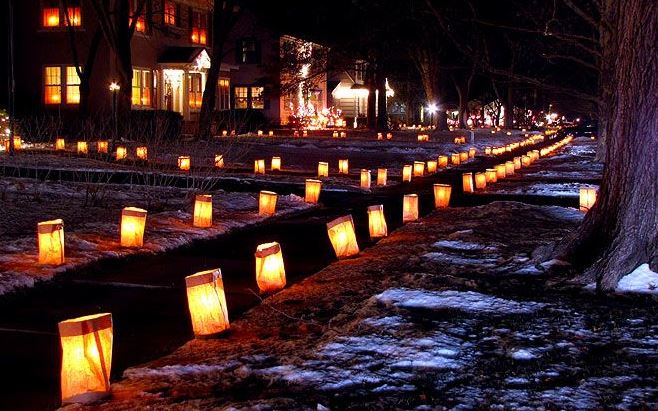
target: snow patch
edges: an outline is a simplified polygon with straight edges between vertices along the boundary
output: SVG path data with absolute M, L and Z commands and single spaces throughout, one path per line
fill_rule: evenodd
M 464 292 L 451 290 L 445 291 L 437 291 L 402 289 L 388 289 L 374 298 L 385 304 L 391 304 L 397 307 L 409 309 L 448 310 L 457 310 L 469 313 L 504 314 L 528 314 L 533 313 L 545 307 L 545 304 L 536 302 L 520 302 L 496 297 L 471 291 Z
M 622 277 L 617 286 L 616 291 L 620 293 L 635 293 L 658 294 L 658 273 L 654 272 L 650 269 L 649 264 L 645 263 L 636 268 L 634 271 Z
M 442 240 L 434 243 L 432 246 L 438 248 L 461 251 L 491 251 L 496 250 L 496 247 L 486 246 L 481 244 L 470 242 L 463 241 L 459 240 Z

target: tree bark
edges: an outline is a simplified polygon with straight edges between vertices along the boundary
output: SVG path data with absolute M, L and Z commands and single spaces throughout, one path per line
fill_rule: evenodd
M 605 75 L 603 87 L 609 88 L 611 98 L 603 101 L 602 113 L 609 113 L 610 117 L 606 123 L 606 162 L 597 202 L 586 216 L 579 232 L 559 246 L 555 254 L 566 258 L 585 269 L 582 280 L 595 281 L 599 290 L 610 291 L 615 289 L 620 278 L 644 263 L 649 263 L 654 271 L 658 269 L 658 119 L 656 112 L 658 100 L 658 5 L 655 1 L 629 0 L 622 3 L 614 0 L 605 0 L 602 12 L 609 31 L 601 37 L 604 58 L 602 62 Z
M 380 68 L 379 68 L 376 75 L 376 81 L 378 94 L 377 95 L 377 131 L 388 131 L 388 115 L 387 108 L 386 85 L 386 79 Z
M 211 64 L 208 71 L 202 99 L 202 105 L 200 111 L 198 127 L 198 138 L 203 139 L 211 138 L 212 130 L 213 114 L 215 110 L 217 86 L 220 74 L 221 64 L 223 58 L 224 44 L 231 28 L 235 23 L 238 11 L 236 8 L 235 1 L 214 0 L 212 18 L 212 47 Z

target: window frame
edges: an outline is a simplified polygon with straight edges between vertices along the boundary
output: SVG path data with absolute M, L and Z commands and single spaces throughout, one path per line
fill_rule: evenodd
M 180 18 L 178 10 L 178 5 L 175 1 L 171 0 L 164 0 L 163 5 L 163 23 L 167 25 L 173 26 L 177 26 Z M 168 6 L 172 6 L 170 10 Z
M 219 77 L 217 85 L 217 92 L 216 109 L 220 111 L 231 110 L 231 87 L 230 78 L 225 78 Z
M 267 108 L 266 95 L 266 89 L 264 86 L 260 86 L 252 84 L 239 84 L 233 86 L 232 94 L 233 98 L 233 108 L 237 110 L 244 110 L 248 109 L 257 110 L 264 110 Z M 262 101 L 258 108 L 254 106 L 254 102 L 255 98 L 253 92 L 254 89 L 260 89 L 260 95 L 258 99 Z M 238 97 L 237 93 L 238 89 L 246 89 L 246 95 Z M 244 99 L 246 102 L 246 107 L 239 107 L 238 101 Z
M 190 41 L 194 44 L 204 45 L 204 46 L 208 44 L 208 14 L 200 10 L 191 9 Z M 195 42 L 195 34 L 197 39 Z
M 261 53 L 260 42 L 254 37 L 245 37 L 238 40 L 236 60 L 238 64 L 261 64 Z M 248 42 L 252 42 L 253 46 L 253 50 L 245 50 L 245 46 Z
M 201 109 L 203 96 L 203 77 L 201 73 L 191 72 L 188 75 L 188 91 L 187 95 L 188 101 L 188 106 L 191 111 L 198 111 Z M 198 89 L 195 89 L 195 86 L 198 86 Z
M 41 0 L 40 5 L 40 9 L 41 21 L 40 28 L 44 30 L 54 30 L 69 27 L 68 20 L 71 19 L 71 27 L 81 29 L 83 25 L 83 17 L 81 1 L 76 0 L 72 0 L 65 9 L 64 3 L 60 0 Z M 49 24 L 48 19 L 57 17 L 57 24 Z M 48 15 L 46 14 L 48 10 L 50 11 Z M 67 20 L 67 13 L 69 17 Z
M 61 105 L 64 99 L 62 97 L 63 93 L 62 84 L 62 65 L 44 65 L 42 72 L 42 80 L 43 101 L 44 105 L 50 106 Z M 57 69 L 57 75 L 51 74 L 50 76 L 48 73 L 48 69 Z M 50 88 L 55 88 L 58 92 L 55 94 L 49 93 L 46 91 Z M 57 95 L 58 101 L 53 101 L 48 97 L 53 95 Z M 56 82 L 50 82 L 54 80 Z
M 133 67 L 133 76 L 131 86 L 131 106 L 137 108 L 153 108 L 153 96 L 154 92 L 153 81 L 154 77 L 153 72 L 150 68 Z M 148 98 L 148 102 L 144 103 L 144 98 Z M 138 95 L 136 95 L 136 90 L 138 90 Z M 135 101 L 139 101 L 136 105 Z

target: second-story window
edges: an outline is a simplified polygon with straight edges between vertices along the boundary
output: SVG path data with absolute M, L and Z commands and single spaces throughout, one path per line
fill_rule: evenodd
M 241 39 L 238 43 L 238 62 L 244 64 L 253 64 L 260 63 L 260 48 L 258 43 L 255 39 L 251 38 Z
M 67 6 L 65 9 L 61 0 L 46 0 L 42 2 L 42 26 L 45 28 L 49 28 L 64 27 L 69 25 L 75 27 L 80 27 L 82 24 L 82 14 L 79 0 L 73 0 L 67 1 Z
M 43 27 L 59 27 L 60 23 L 60 9 L 58 1 L 52 2 L 53 1 L 43 3 L 42 13 L 43 21 Z
M 129 24 L 132 24 L 134 18 L 137 20 L 135 24 L 135 32 L 145 33 L 147 28 L 145 16 L 145 9 L 147 5 L 143 4 L 141 10 L 138 10 L 139 2 L 136 0 L 130 0 L 130 14 Z
M 170 0 L 165 0 L 164 5 L 164 23 L 171 25 L 176 25 L 178 16 L 177 15 L 177 6 L 175 2 Z
M 207 44 L 207 14 L 193 10 L 192 15 L 192 26 L 191 39 L 192 43 L 204 45 Z

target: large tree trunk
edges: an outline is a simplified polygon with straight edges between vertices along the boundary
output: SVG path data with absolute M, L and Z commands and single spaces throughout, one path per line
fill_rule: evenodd
M 366 83 L 368 88 L 367 107 L 367 127 L 371 130 L 375 130 L 377 126 L 376 113 L 376 88 L 377 88 L 375 80 L 375 69 L 372 64 L 368 64 L 366 71 Z
M 202 105 L 200 111 L 198 129 L 198 137 L 202 139 L 207 139 L 211 137 L 213 116 L 215 110 L 217 86 L 220 74 L 220 70 L 223 57 L 224 45 L 230 29 L 236 21 L 238 10 L 235 5 L 235 1 L 214 0 L 213 4 L 212 25 L 212 48 L 211 65 L 208 71 L 202 99 Z
M 602 87 L 609 87 L 612 99 L 602 102 L 611 105 L 601 111 L 610 114 L 606 127 L 606 163 L 597 201 L 586 217 L 579 232 L 557 249 L 556 253 L 585 268 L 583 280 L 596 282 L 599 289 L 605 291 L 613 290 L 621 277 L 643 263 L 649 262 L 655 271 L 658 267 L 658 120 L 656 109 L 658 105 L 658 6 L 655 1 L 633 0 L 622 2 L 606 0 L 603 7 L 603 18 L 609 25 L 607 34 L 602 37 L 604 73 L 610 73 Z
M 380 68 L 377 72 L 376 77 L 377 88 L 378 92 L 377 97 L 377 129 L 380 131 L 388 131 L 388 115 L 387 108 L 386 85 L 386 79 Z

